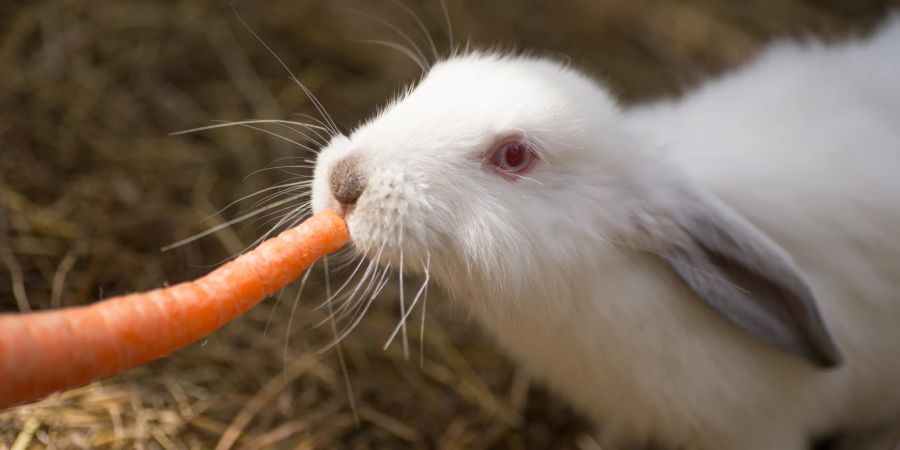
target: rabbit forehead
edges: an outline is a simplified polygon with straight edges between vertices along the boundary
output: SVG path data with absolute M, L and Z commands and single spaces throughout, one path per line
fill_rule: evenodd
M 572 147 L 574 138 L 581 136 L 588 125 L 597 125 L 617 117 L 618 108 L 608 95 L 579 73 L 553 61 L 545 59 L 473 53 L 444 61 L 435 65 L 418 85 L 405 91 L 379 113 L 353 133 L 351 138 L 361 147 L 388 153 L 407 153 L 411 148 L 421 152 L 432 148 L 442 152 L 464 151 L 483 146 L 505 135 L 518 133 L 552 140 L 561 140 Z M 554 146 L 546 151 L 554 151 L 559 146 Z

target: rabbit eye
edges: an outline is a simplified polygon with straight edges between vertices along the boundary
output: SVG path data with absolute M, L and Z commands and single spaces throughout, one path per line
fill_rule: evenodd
M 521 175 L 530 170 L 534 163 L 538 158 L 532 147 L 525 143 L 520 141 L 512 141 L 500 145 L 491 157 L 491 164 L 499 171 L 503 174 L 514 175 Z

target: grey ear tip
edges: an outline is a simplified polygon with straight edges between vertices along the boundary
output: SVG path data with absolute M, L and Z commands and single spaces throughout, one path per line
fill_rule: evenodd
M 823 360 L 818 362 L 817 366 L 824 370 L 834 370 L 838 369 L 844 365 L 843 359 L 830 359 L 828 360 Z
M 811 338 L 811 354 L 810 359 L 819 367 L 823 369 L 835 369 L 839 368 L 845 364 L 845 356 L 830 333 L 828 332 L 827 327 L 820 317 L 818 330 L 822 333 L 816 338 Z
M 835 347 L 831 347 L 831 348 L 821 351 L 809 356 L 809 359 L 819 368 L 827 370 L 837 369 L 841 367 L 845 364 L 845 359 L 841 352 Z

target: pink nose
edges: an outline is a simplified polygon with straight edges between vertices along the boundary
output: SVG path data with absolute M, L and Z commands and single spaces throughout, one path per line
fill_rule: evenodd
M 331 193 L 340 205 L 343 213 L 345 213 L 356 204 L 357 201 L 364 191 L 366 186 L 366 181 L 361 171 L 360 162 L 360 156 L 353 154 L 336 163 L 331 172 L 329 179 Z

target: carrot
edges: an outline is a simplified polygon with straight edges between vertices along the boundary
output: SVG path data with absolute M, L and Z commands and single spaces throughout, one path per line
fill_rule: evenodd
M 104 378 L 163 356 L 206 336 L 254 306 L 266 297 L 294 280 L 317 259 L 342 247 L 349 237 L 346 224 L 334 211 L 326 211 L 281 234 L 197 280 L 147 292 L 121 296 L 85 306 L 30 313 L 0 315 L 0 409 L 36 400 L 53 392 L 73 388 Z

